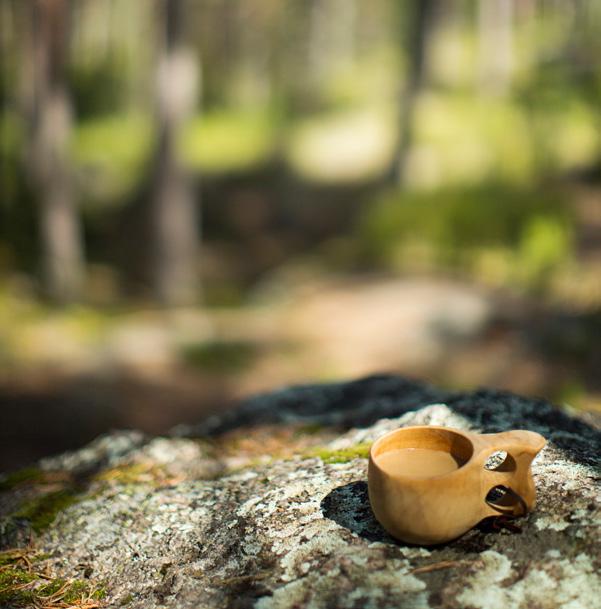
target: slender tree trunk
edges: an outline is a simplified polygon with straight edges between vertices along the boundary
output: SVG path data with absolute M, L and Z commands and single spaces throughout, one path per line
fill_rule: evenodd
M 196 66 L 191 55 L 183 48 L 182 37 L 183 16 L 181 0 L 160 0 L 161 12 L 159 19 L 162 26 L 164 40 L 158 68 L 157 95 L 158 144 L 155 156 L 155 170 L 153 190 L 151 194 L 151 222 L 153 242 L 153 286 L 155 295 L 160 302 L 166 305 L 180 305 L 193 303 L 199 296 L 197 214 L 196 203 L 190 180 L 178 157 L 177 138 L 182 123 L 192 109 L 196 91 Z
M 480 0 L 479 7 L 480 84 L 484 92 L 495 95 L 505 95 L 510 87 L 513 64 L 513 19 L 514 7 L 513 0 Z
M 30 96 L 28 107 L 30 131 L 29 158 L 33 185 L 38 199 L 42 250 L 44 283 L 48 295 L 59 304 L 73 301 L 79 297 L 83 275 L 83 257 L 81 233 L 74 196 L 67 149 L 71 126 L 71 112 L 67 90 L 65 73 L 68 41 L 70 0 L 36 0 L 31 3 L 32 34 L 31 41 L 33 78 L 29 90 Z
M 405 179 L 407 160 L 413 138 L 413 130 L 415 101 L 422 87 L 426 71 L 426 53 L 435 0 L 416 0 L 408 4 L 408 9 L 404 15 L 407 27 L 405 37 L 406 42 L 407 72 L 404 85 L 399 96 L 399 114 L 397 140 L 389 175 L 389 181 L 396 185 L 403 185 Z
M 307 60 L 310 79 L 315 90 L 319 90 L 336 69 L 348 69 L 353 64 L 356 33 L 356 19 L 357 9 L 356 0 L 313 0 L 309 6 L 310 14 L 308 34 Z

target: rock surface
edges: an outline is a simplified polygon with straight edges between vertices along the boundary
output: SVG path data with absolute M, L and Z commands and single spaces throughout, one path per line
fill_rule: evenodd
M 573 418 L 544 402 L 491 391 L 454 395 L 393 376 L 378 376 L 347 383 L 291 388 L 249 400 L 232 414 L 195 428 L 178 428 L 170 438 L 147 438 L 136 432 L 121 432 L 102 438 L 82 450 L 43 461 L 38 469 L 0 481 L 0 542 L 5 546 L 26 543 L 35 528 L 33 545 L 45 553 L 43 563 L 56 577 L 86 579 L 105 588 L 104 606 L 136 609 L 237 608 L 275 609 L 312 608 L 461 608 L 516 607 L 594 609 L 601 598 L 601 430 L 592 422 Z M 431 424 L 490 432 L 521 428 L 541 432 L 549 441 L 532 466 L 539 499 L 535 511 L 509 525 L 487 521 L 451 543 L 427 548 L 406 545 L 390 538 L 374 519 L 369 506 L 366 481 L 366 446 L 385 431 L 413 424 Z M 45 499 L 65 492 L 70 500 L 39 519 Z

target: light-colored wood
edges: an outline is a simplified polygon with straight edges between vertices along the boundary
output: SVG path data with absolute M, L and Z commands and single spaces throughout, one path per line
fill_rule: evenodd
M 431 545 L 449 541 L 462 535 L 485 517 L 533 509 L 535 502 L 535 489 L 530 467 L 533 458 L 544 446 L 546 441 L 539 433 L 523 430 L 518 430 L 494 434 L 479 434 L 449 428 L 430 426 L 399 428 L 379 438 L 371 447 L 368 472 L 369 499 L 376 518 L 389 533 L 402 541 L 423 545 Z M 503 486 L 513 491 L 513 497 L 521 498 L 519 507 L 513 502 L 495 504 L 485 501 L 489 491 L 496 486 Z M 506 451 L 507 457 L 497 469 L 487 470 L 484 466 L 490 455 L 497 451 Z

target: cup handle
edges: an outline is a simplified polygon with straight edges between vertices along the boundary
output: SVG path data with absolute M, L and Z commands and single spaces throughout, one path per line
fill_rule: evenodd
M 483 517 L 503 514 L 517 516 L 523 515 L 534 507 L 536 496 L 535 488 L 530 466 L 535 456 L 546 444 L 545 438 L 537 433 L 525 430 L 517 430 L 493 434 L 483 434 L 476 436 L 476 461 L 482 469 L 480 474 L 481 486 L 481 494 L 483 501 Z M 507 453 L 505 460 L 496 469 L 488 470 L 484 466 L 489 457 L 496 451 L 503 451 Z M 496 487 L 503 487 L 507 491 L 497 502 L 487 500 L 488 493 Z

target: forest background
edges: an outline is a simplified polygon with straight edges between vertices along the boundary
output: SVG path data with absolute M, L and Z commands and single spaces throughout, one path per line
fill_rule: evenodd
M 332 380 L 385 371 L 420 377 L 453 389 L 484 385 L 545 396 L 566 408 L 600 410 L 601 380 L 601 3 L 585 0 L 0 0 L 0 470 L 17 467 L 45 454 L 78 446 L 110 428 L 135 427 L 155 434 L 220 411 L 244 395 L 291 383 Z

